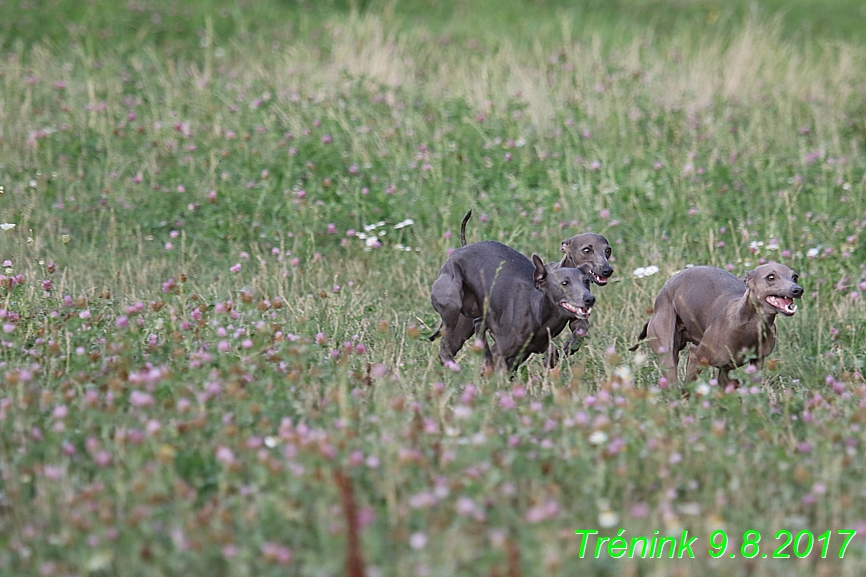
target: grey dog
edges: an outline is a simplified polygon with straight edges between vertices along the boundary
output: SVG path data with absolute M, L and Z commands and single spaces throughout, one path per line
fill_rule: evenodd
M 790 317 L 797 311 L 794 301 L 803 295 L 803 288 L 797 284 L 798 275 L 787 266 L 772 262 L 749 271 L 741 279 L 721 269 L 708 266 L 693 267 L 677 273 L 664 284 L 655 301 L 653 315 L 643 328 L 638 340 L 647 338 L 653 350 L 658 354 L 667 379 L 671 383 L 676 381 L 679 352 L 690 342 L 685 382 L 694 381 L 704 366 L 719 368 L 718 384 L 725 387 L 730 381 L 728 372 L 747 363 L 759 366 L 774 349 L 776 338 L 775 317 L 779 313 Z
M 610 244 L 604 236 L 589 232 L 579 234 L 562 241 L 559 250 L 565 254 L 558 263 L 550 263 L 546 265 L 549 271 L 561 268 L 576 268 L 589 264 L 589 273 L 593 282 L 601 287 L 607 284 L 614 271 L 609 261 L 612 251 Z M 566 356 L 570 355 L 578 351 L 589 328 L 589 320 L 577 318 L 570 321 L 569 326 L 571 333 L 564 346 L 563 350 Z M 461 246 L 467 246 L 465 231 L 466 226 L 472 214 L 471 209 L 462 220 L 460 234 Z
M 588 266 L 549 271 L 540 257 L 534 253 L 531 260 L 508 246 L 492 241 L 484 241 L 457 249 L 444 264 L 431 290 L 431 302 L 443 321 L 431 340 L 444 332 L 439 352 L 440 362 L 452 368 L 457 367 L 453 357 L 473 334 L 484 341 L 485 369 L 506 369 L 513 372 L 531 353 L 549 352 L 551 339 L 559 334 L 570 320 L 589 318 L 595 298 L 590 291 L 590 274 Z M 548 355 L 548 366 L 554 366 L 558 355 Z M 494 343 L 492 347 L 487 343 L 486 332 L 491 333 Z

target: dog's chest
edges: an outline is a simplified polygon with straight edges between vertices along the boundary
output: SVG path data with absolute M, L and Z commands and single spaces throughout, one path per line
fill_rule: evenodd
M 738 352 L 736 360 L 738 365 L 744 364 L 756 357 L 759 359 L 764 359 L 772 353 L 775 347 L 775 326 L 768 327 L 755 328 L 750 331 L 743 331 L 742 336 L 734 349 Z
M 543 323 L 533 334 L 528 346 L 529 351 L 535 353 L 545 352 L 549 348 L 550 340 L 560 334 L 564 329 L 567 324 L 567 320 Z

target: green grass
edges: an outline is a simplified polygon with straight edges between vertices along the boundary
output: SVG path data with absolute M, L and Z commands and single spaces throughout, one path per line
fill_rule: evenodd
M 866 561 L 863 344 L 866 273 L 861 233 L 866 226 L 866 51 L 858 3 L 632 2 L 311 3 L 117 4 L 97 0 L 90 3 L 0 3 L 0 220 L 0 262 L 7 260 L 0 300 L 0 575 L 346 574 L 348 494 L 357 502 L 366 575 L 861 575 Z M 479 377 L 481 357 L 462 351 L 460 374 L 442 369 L 427 336 L 438 323 L 428 292 L 470 208 L 469 242 L 491 238 L 554 261 L 561 240 L 584 230 L 600 232 L 612 241 L 616 282 L 599 289 L 590 336 L 579 353 L 551 372 L 534 358 L 513 379 Z M 659 372 L 652 354 L 628 352 L 664 279 L 689 264 L 712 264 L 741 274 L 762 260 L 781 260 L 799 272 L 807 292 L 796 316 L 778 320 L 779 342 L 769 364 L 756 376 L 740 371 L 741 391 L 690 396 L 658 387 Z M 696 535 L 695 560 L 579 559 L 578 528 L 605 535 Z M 782 546 L 779 531 L 833 531 L 827 558 L 746 560 L 740 548 L 746 530 L 761 531 L 761 555 Z M 722 527 L 732 543 L 722 559 L 709 559 L 709 535 Z M 839 529 L 859 530 L 841 561 Z M 661 272 L 641 279 L 631 271 L 653 264 Z M 380 246 L 367 248 L 363 235 L 377 235 Z
M 468 2 L 417 0 L 362 0 L 311 2 L 300 0 L 270 0 L 238 3 L 223 1 L 178 4 L 159 0 L 142 0 L 119 5 L 109 0 L 92 0 L 83 4 L 53 0 L 4 2 L 0 7 L 0 43 L 8 49 L 19 42 L 26 46 L 48 39 L 62 47 L 78 41 L 93 51 L 133 52 L 144 44 L 189 51 L 199 45 L 209 19 L 217 37 L 247 42 L 253 40 L 290 41 L 317 28 L 334 16 L 356 12 L 381 15 L 396 30 L 460 42 L 472 41 L 494 46 L 508 40 L 524 47 L 546 44 L 566 26 L 577 36 L 600 34 L 609 47 L 622 35 L 667 37 L 696 29 L 711 34 L 731 31 L 751 16 L 780 18 L 785 37 L 797 42 L 833 43 L 837 41 L 862 42 L 866 12 L 857 0 L 735 1 L 692 0 L 684 1 L 635 0 L 619 1 L 591 0 L 475 0 Z

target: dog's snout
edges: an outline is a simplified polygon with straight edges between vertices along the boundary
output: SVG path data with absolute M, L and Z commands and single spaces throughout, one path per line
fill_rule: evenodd
M 614 273 L 613 268 L 609 265 L 607 265 L 602 268 L 602 276 L 606 278 L 610 277 Z
M 593 295 L 589 294 L 584 297 L 584 302 L 587 307 L 592 307 L 595 303 L 595 298 Z
M 795 298 L 799 298 L 803 295 L 804 291 L 802 287 L 798 285 L 794 285 L 792 289 L 792 294 Z

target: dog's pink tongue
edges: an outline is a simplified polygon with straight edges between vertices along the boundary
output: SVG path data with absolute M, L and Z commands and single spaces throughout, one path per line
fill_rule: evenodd
M 793 306 L 794 299 L 789 297 L 773 296 L 769 296 L 766 300 L 775 307 L 779 309 L 787 309 Z

